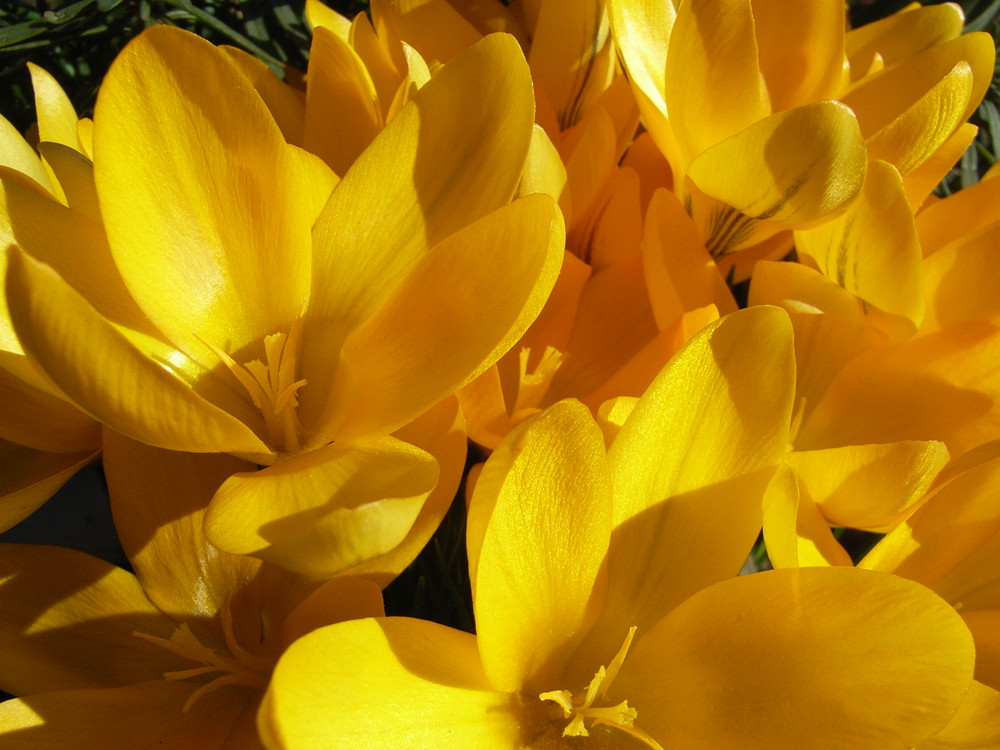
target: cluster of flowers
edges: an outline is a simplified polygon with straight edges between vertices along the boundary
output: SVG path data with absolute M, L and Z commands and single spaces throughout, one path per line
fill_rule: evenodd
M 309 0 L 313 36 L 308 71 L 280 78 L 253 57 L 166 26 L 146 30 L 119 55 L 101 87 L 93 120 L 79 119 L 53 78 L 33 67 L 39 133 L 33 145 L 0 118 L 0 240 L 5 290 L 0 318 L 0 528 L 18 524 L 82 466 L 102 455 L 117 532 L 135 573 L 67 548 L 0 544 L 0 688 L 18 697 L 0 704 L 0 744 L 5 748 L 387 748 L 591 748 L 934 750 L 1000 747 L 1000 304 L 988 258 L 1000 249 L 1000 178 L 937 199 L 930 192 L 974 139 L 969 119 L 991 82 L 995 48 L 988 34 L 966 33 L 955 5 L 913 6 L 869 26 L 846 31 L 843 0 L 377 0 L 353 21 Z M 476 634 L 384 613 L 381 592 L 426 545 L 462 485 Z M 859 562 L 838 543 L 842 526 L 886 534 Z M 736 576 L 762 529 L 773 570 Z M 465 472 L 469 438 L 490 458 Z M 738 305 L 730 289 L 749 280 L 749 298 Z

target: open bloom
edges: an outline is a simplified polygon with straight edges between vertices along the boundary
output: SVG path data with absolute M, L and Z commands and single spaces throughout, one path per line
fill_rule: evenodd
M 392 435 L 489 366 L 517 339 L 541 307 L 558 271 L 564 233 L 556 205 L 548 196 L 530 196 L 511 203 L 531 135 L 532 105 L 528 69 L 513 38 L 494 34 L 456 58 L 421 89 L 339 180 L 319 158 L 288 144 L 249 80 L 225 53 L 192 35 L 162 27 L 148 30 L 123 51 L 104 81 L 94 118 L 95 182 L 110 252 L 93 258 L 62 256 L 40 261 L 25 251 L 10 250 L 7 286 L 11 317 L 24 349 L 79 408 L 117 431 L 152 446 L 181 451 L 231 454 L 267 468 L 235 475 L 219 489 L 207 521 L 214 543 L 234 553 L 255 553 L 313 575 L 331 575 L 392 549 L 405 538 L 434 486 L 458 483 L 458 473 L 444 477 L 434 456 Z M 13 226 L 33 220 L 26 210 L 10 217 Z
M 74 550 L 34 545 L 0 545 L 0 648 L 5 654 L 0 687 L 20 697 L 0 703 L 0 745 L 11 750 L 72 747 L 84 750 L 125 750 L 166 745 L 194 750 L 250 750 L 261 747 L 255 727 L 256 712 L 273 665 L 286 645 L 315 627 L 355 616 L 373 616 L 383 612 L 378 585 L 352 577 L 316 582 L 254 558 L 223 553 L 206 541 L 203 528 L 204 509 L 213 492 L 242 462 L 227 455 L 202 456 L 155 449 L 109 432 L 104 440 L 112 508 L 119 534 L 136 574 Z
M 906 747 L 937 731 L 955 711 L 971 680 L 973 653 L 970 634 L 950 606 L 919 584 L 884 574 L 850 569 L 785 570 L 733 578 L 759 528 L 761 494 L 784 449 L 792 371 L 790 327 L 782 312 L 760 308 L 735 314 L 707 328 L 672 360 L 642 398 L 617 402 L 603 433 L 583 405 L 563 400 L 513 431 L 487 462 L 476 484 L 470 508 L 468 540 L 477 635 L 407 618 L 372 618 L 321 628 L 292 645 L 277 665 L 259 717 L 261 735 L 267 748 L 394 747 L 557 748 L 867 748 Z
M 908 195 L 917 206 L 963 152 L 974 134 L 963 124 L 985 94 L 993 70 L 993 43 L 985 34 L 962 34 L 962 16 L 957 6 L 907 10 L 872 29 L 845 30 L 843 2 L 827 0 L 802 6 L 769 0 L 688 0 L 680 3 L 613 0 L 609 4 L 613 29 L 647 127 L 674 169 L 674 188 L 694 217 L 713 257 L 720 258 L 741 249 L 756 248 L 747 259 L 726 259 L 748 267 L 756 257 L 780 257 L 791 245 L 787 229 L 811 227 L 836 216 L 858 193 L 864 183 L 868 159 L 889 163 L 907 178 Z

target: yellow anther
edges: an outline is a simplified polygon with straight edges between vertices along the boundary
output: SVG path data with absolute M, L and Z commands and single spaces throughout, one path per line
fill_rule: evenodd
M 636 738 L 655 750 L 663 750 L 662 746 L 647 734 L 635 726 L 637 711 L 624 700 L 613 706 L 594 706 L 594 701 L 603 700 L 619 672 L 631 645 L 637 627 L 631 626 L 623 644 L 607 668 L 600 666 L 590 683 L 582 694 L 575 694 L 568 690 L 545 691 L 538 696 L 540 700 L 553 702 L 561 708 L 565 719 L 571 719 L 562 731 L 562 736 L 587 737 L 589 733 L 586 722 L 590 722 L 591 727 L 598 725 L 606 725 L 622 731 Z
M 246 391 L 265 420 L 270 445 L 278 451 L 294 453 L 301 449 L 300 426 L 296 411 L 298 405 L 297 392 L 307 383 L 305 379 L 296 380 L 298 346 L 301 334 L 301 316 L 294 321 L 288 334 L 277 333 L 266 336 L 264 340 L 264 362 L 253 360 L 243 365 L 238 364 L 231 356 L 196 334 L 197 338 L 215 353 Z
M 185 622 L 177 627 L 168 639 L 136 631 L 134 636 L 159 646 L 181 657 L 203 665 L 188 669 L 165 672 L 163 676 L 167 681 L 182 681 L 214 673 L 223 673 L 200 686 L 188 697 L 183 707 L 185 713 L 203 696 L 225 685 L 241 685 L 256 688 L 262 691 L 267 687 L 271 662 L 251 654 L 237 644 L 232 628 L 232 619 L 228 599 L 221 610 L 224 637 L 232 656 L 225 656 L 203 645 Z

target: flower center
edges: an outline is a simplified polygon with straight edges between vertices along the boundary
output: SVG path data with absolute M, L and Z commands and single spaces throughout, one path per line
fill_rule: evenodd
M 265 361 L 255 360 L 240 365 L 221 349 L 202 339 L 205 344 L 218 356 L 249 394 L 255 406 L 263 416 L 268 433 L 268 443 L 278 451 L 294 453 L 301 449 L 300 426 L 296 411 L 298 405 L 297 392 L 307 383 L 305 379 L 295 380 L 298 348 L 301 332 L 301 316 L 294 321 L 288 334 L 280 333 L 272 334 L 264 338 Z
M 214 673 L 221 673 L 210 681 L 200 685 L 188 698 L 182 708 L 185 713 L 202 697 L 219 688 L 228 685 L 241 685 L 256 688 L 263 691 L 267 686 L 272 665 L 271 660 L 253 655 L 240 646 L 235 637 L 229 599 L 220 611 L 224 636 L 230 655 L 223 655 L 203 645 L 197 638 L 186 623 L 178 626 L 168 640 L 134 630 L 134 636 L 164 648 L 172 653 L 203 665 L 198 667 L 164 673 L 164 678 L 169 681 L 187 680 Z
M 563 729 L 562 736 L 566 737 L 589 736 L 587 721 L 591 726 L 604 725 L 620 730 L 641 741 L 655 750 L 663 750 L 662 746 L 647 734 L 635 726 L 637 710 L 629 706 L 627 699 L 614 706 L 594 706 L 595 701 L 603 701 L 626 657 L 637 627 L 632 626 L 618 652 L 607 667 L 601 666 L 585 690 L 577 693 L 565 690 L 543 692 L 538 697 L 543 701 L 551 701 L 562 709 L 563 718 L 571 720 Z

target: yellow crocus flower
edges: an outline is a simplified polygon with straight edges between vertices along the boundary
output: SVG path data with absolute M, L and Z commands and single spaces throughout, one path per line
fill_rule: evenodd
M 152 28 L 130 44 L 110 69 L 97 104 L 94 129 L 96 185 L 111 254 L 86 263 L 68 255 L 42 259 L 11 249 L 6 292 L 14 326 L 25 349 L 69 398 L 94 418 L 141 442 L 171 450 L 233 454 L 265 468 L 233 477 L 216 496 L 208 521 L 215 544 L 235 553 L 254 553 L 314 575 L 329 575 L 389 551 L 406 537 L 433 487 L 458 481 L 458 474 L 439 478 L 438 460 L 420 448 L 392 435 L 491 365 L 519 337 L 541 307 L 557 273 L 564 234 L 557 207 L 548 196 L 530 196 L 511 203 L 531 134 L 532 106 L 528 69 L 513 38 L 495 34 L 461 54 L 421 89 L 339 180 L 320 159 L 287 143 L 248 78 L 217 47 L 175 29 Z
M 370 618 L 319 629 L 290 646 L 276 668 L 258 719 L 261 735 L 269 749 L 309 750 L 334 746 L 420 749 L 447 746 L 519 750 L 525 748 L 837 748 L 861 750 L 909 746 L 937 732 L 951 717 L 970 684 L 973 655 L 970 633 L 951 607 L 927 589 L 903 578 L 851 569 L 784 570 L 733 578 L 759 527 L 759 495 L 783 453 L 792 373 L 791 332 L 783 313 L 760 308 L 735 314 L 709 327 L 674 358 L 626 417 L 610 446 L 586 407 L 564 400 L 514 430 L 486 463 L 471 499 L 468 538 L 477 635 L 409 618 Z
M 260 749 L 255 726 L 256 712 L 273 665 L 287 644 L 316 627 L 356 616 L 375 616 L 384 612 L 377 584 L 347 576 L 325 582 L 305 578 L 256 559 L 221 552 L 206 541 L 203 520 L 207 501 L 232 472 L 245 468 L 244 462 L 230 456 L 171 452 L 146 446 L 109 432 L 105 441 L 105 460 L 116 527 L 135 574 L 75 550 L 35 545 L 0 545 L 0 643 L 5 655 L 0 687 L 20 697 L 0 703 L 0 744 L 7 748 L 78 748 L 82 750 L 120 750 L 167 745 L 191 750 Z

